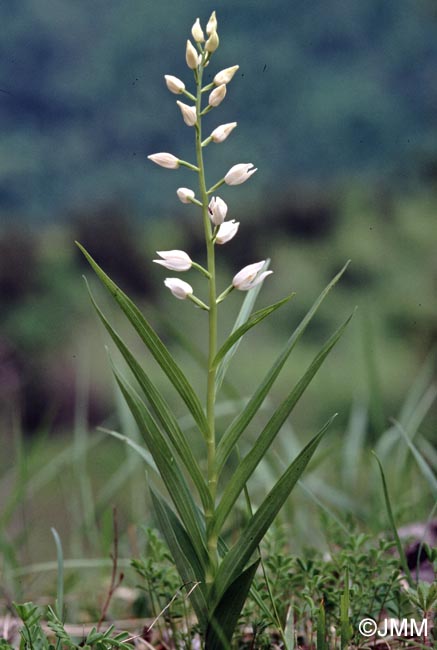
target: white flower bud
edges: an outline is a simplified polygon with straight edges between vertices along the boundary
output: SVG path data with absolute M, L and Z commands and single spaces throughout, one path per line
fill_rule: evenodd
M 194 40 L 198 43 L 201 43 L 205 40 L 203 31 L 201 27 L 199 18 L 197 18 L 194 24 L 193 24 L 191 32 Z
M 177 298 L 180 300 L 185 300 L 189 296 L 193 296 L 193 287 L 189 284 L 178 278 L 166 278 L 164 281 L 165 286 L 171 291 L 175 298 Z
M 215 241 L 216 243 L 221 245 L 226 243 L 232 239 L 236 234 L 238 230 L 240 224 L 234 220 L 230 220 L 232 221 L 225 222 L 221 224 L 218 230 Z
M 186 52 L 186 62 L 189 68 L 194 70 L 198 67 L 199 63 L 199 56 L 195 48 L 191 42 L 187 39 Z
M 184 281 L 177 278 L 166 278 L 164 282 L 165 285 L 171 292 L 175 297 L 181 300 L 185 299 L 189 296 L 193 294 L 193 290 L 192 286 L 188 283 Z
M 208 39 L 205 44 L 205 50 L 208 52 L 212 53 L 216 51 L 219 45 L 219 39 L 218 35 L 216 31 L 212 31 Z
M 222 224 L 225 219 L 227 214 L 228 208 L 227 204 L 219 197 L 212 197 L 208 206 L 211 221 L 214 225 L 218 225 Z
M 163 167 L 170 169 L 175 169 L 179 168 L 179 159 L 173 155 L 165 152 L 153 154 L 148 156 L 148 159 L 152 160 L 156 164 Z
M 177 191 L 177 195 L 181 202 L 187 204 L 191 202 L 191 201 L 195 196 L 195 192 L 192 190 L 188 188 L 178 188 Z
M 257 171 L 257 168 L 254 168 L 252 163 L 239 163 L 241 164 L 234 165 L 227 173 L 224 178 L 226 184 L 231 185 L 238 185 L 245 182 L 249 177 Z
M 213 31 L 217 31 L 217 24 L 216 13 L 217 12 L 213 11 L 209 19 L 206 27 L 206 31 L 209 36 Z
M 229 135 L 233 129 L 237 126 L 237 122 L 232 122 L 216 127 L 211 134 L 210 137 L 214 143 L 220 143 L 224 141 Z
M 175 94 L 179 94 L 185 89 L 185 85 L 181 80 L 174 76 L 170 75 L 164 75 L 166 84 L 168 89 L 173 93 Z
M 153 260 L 153 262 L 161 265 L 170 270 L 177 271 L 186 271 L 190 269 L 192 265 L 192 261 L 188 254 L 183 251 L 179 250 L 171 250 L 169 251 L 157 251 L 157 254 L 163 259 L 159 260 Z
M 236 65 L 225 69 L 217 73 L 214 78 L 213 82 L 216 86 L 229 83 L 232 79 L 234 75 L 239 68 L 239 65 Z
M 246 266 L 234 276 L 232 283 L 235 288 L 242 291 L 248 291 L 263 281 L 268 274 L 274 273 L 271 271 L 265 271 L 261 273 L 260 272 L 265 263 L 265 259 L 263 261 Z
M 213 90 L 210 94 L 208 100 L 209 105 L 213 107 L 217 107 L 221 103 L 225 97 L 227 91 L 224 83 Z
M 194 106 L 189 106 L 178 100 L 177 99 L 177 104 L 181 111 L 183 119 L 186 125 L 190 126 L 194 126 L 197 120 L 196 107 Z

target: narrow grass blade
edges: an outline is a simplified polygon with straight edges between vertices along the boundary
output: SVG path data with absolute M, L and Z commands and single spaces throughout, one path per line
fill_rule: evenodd
M 215 368 L 240 338 L 249 330 L 290 300 L 296 295 L 293 292 L 292 294 L 273 304 L 256 312 L 242 325 L 232 332 L 228 338 L 218 351 L 213 361 L 213 367 Z
M 341 650 L 346 650 L 349 646 L 349 644 L 352 634 L 349 612 L 350 606 L 349 577 L 349 572 L 346 568 L 344 590 L 340 597 L 340 644 Z
M 430 467 L 425 460 L 422 455 L 414 444 L 409 438 L 405 430 L 398 422 L 394 421 L 394 424 L 398 430 L 407 446 L 410 450 L 431 490 L 433 495 L 437 500 L 437 479 Z
M 51 532 L 55 542 L 56 547 L 57 559 L 57 588 L 56 609 L 58 617 L 62 620 L 63 616 L 64 602 L 64 564 L 62 544 L 61 540 L 58 533 L 55 528 L 51 527 Z
M 239 438 L 259 409 L 273 384 L 283 367 L 293 349 L 301 337 L 323 301 L 329 292 L 335 285 L 344 273 L 349 263 L 348 261 L 341 270 L 327 286 L 319 296 L 286 343 L 284 348 L 259 386 L 245 407 L 241 412 L 231 423 L 224 434 L 218 445 L 217 452 L 217 464 L 219 473 L 229 455 L 232 451 Z
M 317 639 L 316 650 L 327 650 L 326 635 L 326 619 L 324 603 L 322 601 L 319 608 L 317 623 Z
M 161 424 L 174 448 L 188 471 L 198 491 L 204 507 L 210 507 L 210 495 L 196 459 L 190 446 L 175 417 L 164 398 L 118 334 L 112 327 L 98 306 L 87 284 L 88 291 L 93 305 L 100 319 L 132 372 L 148 401 L 155 416 Z
M 287 397 L 277 409 L 257 439 L 251 451 L 242 461 L 232 479 L 228 484 L 217 512 L 217 518 L 220 518 L 219 512 L 221 508 L 225 511 L 221 524 L 250 476 L 267 451 L 276 436 L 298 401 L 330 352 L 340 338 L 351 319 L 352 314 L 328 340 L 315 357 L 305 373 Z M 229 445 L 219 446 L 217 456 L 217 470 L 219 475 L 222 470 L 227 458 L 226 452 L 231 450 Z
M 246 526 L 237 542 L 230 550 L 219 567 L 214 585 L 213 599 L 219 601 L 228 587 L 244 569 L 246 564 L 262 539 L 308 464 L 333 419 L 332 417 L 325 425 L 310 441 L 282 475 Z
M 387 512 L 390 524 L 395 541 L 401 564 L 407 580 L 410 587 L 414 587 L 414 583 L 408 565 L 404 549 L 400 540 L 392 510 L 385 477 L 382 465 L 377 455 L 373 452 L 372 452 L 378 464 L 382 482 L 385 502 Z
M 248 292 L 243 302 L 233 328 L 231 334 L 246 322 L 252 312 L 259 293 L 262 287 L 262 282 Z M 239 346 L 241 339 L 239 339 L 230 349 L 225 356 L 217 369 L 216 377 L 215 390 L 216 394 L 219 392 L 225 377 L 228 368 L 231 361 Z M 262 270 L 264 271 L 268 269 L 271 260 L 268 259 Z
M 209 650 L 226 650 L 231 648 L 230 643 L 242 609 L 254 578 L 259 562 L 259 558 L 237 577 L 228 588 L 212 613 L 206 633 L 205 646 Z
M 94 260 L 81 244 L 76 242 L 78 246 L 103 284 L 116 301 L 155 359 L 184 401 L 203 435 L 207 438 L 208 423 L 200 402 L 191 385 L 180 368 L 175 361 L 170 353 L 157 334 L 134 303 L 109 277 Z
M 98 430 L 111 436 L 123 442 L 135 450 L 146 463 L 150 468 L 157 472 L 158 471 L 155 463 L 150 453 L 143 447 L 127 436 L 116 431 L 103 427 L 99 427 Z
M 198 556 L 206 561 L 206 551 L 204 538 L 200 526 L 198 512 L 189 488 L 177 462 L 166 440 L 159 430 L 154 419 L 143 401 L 114 368 L 113 371 L 118 384 L 149 450 L 152 455 L 176 509 L 189 535 Z
M 176 515 L 163 499 L 151 489 L 151 495 L 160 528 L 170 550 L 180 576 L 184 583 L 188 585 L 194 582 L 200 582 L 199 587 L 193 590 L 190 596 L 195 612 L 201 626 L 205 629 L 207 622 L 207 605 L 204 592 L 205 587 L 204 580 L 204 572 L 199 559 L 195 551 L 188 535 L 185 529 Z

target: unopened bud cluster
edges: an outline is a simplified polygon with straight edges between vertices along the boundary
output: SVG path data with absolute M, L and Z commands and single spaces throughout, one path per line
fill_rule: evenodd
M 250 163 L 241 163 L 233 165 L 220 181 L 207 190 L 205 186 L 202 151 L 204 147 L 211 143 L 219 144 L 225 141 L 236 127 L 238 122 L 231 122 L 216 126 L 205 140 L 201 140 L 202 120 L 203 115 L 219 106 L 227 96 L 227 85 L 231 82 L 239 68 L 238 64 L 225 68 L 215 74 L 212 82 L 202 87 L 202 75 L 212 56 L 219 46 L 218 26 L 215 12 L 212 12 L 204 30 L 198 17 L 191 28 L 191 34 L 194 44 L 189 38 L 186 43 L 185 60 L 188 68 L 192 70 L 197 90 L 193 94 L 187 89 L 184 81 L 172 75 L 165 75 L 165 82 L 169 91 L 178 95 L 184 95 L 191 103 L 186 103 L 180 100 L 176 101 L 184 123 L 195 129 L 197 164 L 190 163 L 166 152 L 149 155 L 148 158 L 158 165 L 170 169 L 177 169 L 182 166 L 187 167 L 199 175 L 199 198 L 196 198 L 194 190 L 181 186 L 177 191 L 177 196 L 182 203 L 187 204 L 191 203 L 201 208 L 204 222 L 207 247 L 226 244 L 235 237 L 241 224 L 233 219 L 227 220 L 228 206 L 222 198 L 214 193 L 223 184 L 230 186 L 242 184 L 258 170 Z M 246 266 L 235 275 L 230 286 L 216 300 L 217 305 L 233 289 L 248 291 L 263 281 L 272 271 L 265 270 L 265 260 Z M 194 268 L 211 280 L 215 268 L 206 269 L 192 260 L 185 251 L 177 250 L 157 251 L 158 257 L 154 262 L 172 271 L 184 272 Z M 177 299 L 189 299 L 202 308 L 209 310 L 208 306 L 195 296 L 191 285 L 177 278 L 166 278 L 164 284 Z M 207 105 L 202 108 L 202 100 L 208 91 Z

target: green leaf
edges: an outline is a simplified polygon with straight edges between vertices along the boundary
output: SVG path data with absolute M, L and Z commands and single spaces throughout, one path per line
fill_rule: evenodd
M 178 513 L 189 535 L 198 556 L 202 561 L 206 563 L 206 552 L 204 536 L 201 530 L 199 517 L 197 508 L 192 498 L 190 490 L 180 469 L 172 451 L 147 407 L 131 386 L 124 380 L 115 368 L 113 368 L 114 375 L 124 397 L 152 456 Z
M 340 644 L 341 650 L 345 650 L 348 648 L 350 640 L 352 636 L 352 631 L 349 614 L 350 603 L 349 584 L 349 572 L 347 568 L 346 569 L 344 585 L 344 590 L 340 597 Z
M 102 427 L 98 427 L 98 430 L 115 438 L 123 442 L 137 452 L 150 468 L 157 472 L 158 470 L 152 457 L 145 447 L 143 447 L 127 436 L 116 431 Z
M 239 438 L 257 412 L 292 351 L 328 293 L 333 288 L 345 271 L 349 263 L 348 261 L 341 270 L 327 286 L 319 296 L 293 333 L 287 342 L 283 350 L 277 358 L 266 376 L 242 411 L 231 423 L 225 432 L 217 447 L 217 469 L 219 475 L 222 470 L 224 465 L 229 455 L 232 451 Z
M 340 338 L 352 316 L 352 314 L 330 338 L 321 349 L 312 362 L 303 376 L 287 397 L 276 410 L 257 439 L 251 450 L 240 463 L 227 485 L 221 500 L 217 508 L 214 520 L 214 532 L 218 535 L 228 515 L 248 480 L 259 463 L 264 457 L 270 446 L 294 407 L 329 353 Z
M 103 284 L 119 305 L 153 356 L 184 401 L 203 435 L 207 439 L 208 431 L 208 423 L 200 402 L 190 383 L 157 334 L 134 303 L 109 277 L 94 260 L 81 244 L 76 243 Z
M 323 600 L 320 605 L 318 614 L 317 623 L 317 644 L 316 646 L 317 650 L 324 650 L 327 648 L 326 639 L 326 620 L 325 609 Z
M 311 440 L 289 466 L 266 497 L 243 531 L 240 537 L 224 558 L 218 570 L 213 586 L 214 592 L 212 596 L 213 600 L 219 601 L 228 587 L 244 569 L 246 564 L 269 528 L 296 483 L 302 474 L 335 416 L 333 416 Z
M 216 355 L 212 363 L 213 368 L 217 367 L 218 363 L 224 358 L 227 353 L 246 332 L 287 302 L 295 296 L 295 292 L 275 303 L 254 313 L 245 323 L 234 330 L 219 350 Z
M 207 605 L 204 591 L 205 587 L 204 572 L 200 561 L 185 529 L 176 515 L 166 502 L 151 489 L 151 494 L 159 525 L 170 550 L 180 576 L 182 580 L 187 586 L 194 582 L 200 582 L 201 584 L 193 590 L 190 596 L 196 615 L 202 627 L 205 628 L 207 623 Z
M 121 338 L 112 327 L 96 303 L 87 282 L 87 286 L 92 303 L 100 319 L 125 360 L 150 404 L 154 414 L 160 422 L 175 449 L 188 471 L 199 493 L 203 506 L 207 509 L 211 504 L 211 498 L 197 461 L 189 444 L 176 419 L 163 396 L 150 379 Z
M 382 482 L 385 501 L 386 508 L 390 524 L 397 548 L 401 564 L 407 580 L 410 587 L 414 587 L 414 583 L 408 564 L 403 546 L 398 533 L 392 510 L 385 477 L 382 465 L 377 455 L 373 452 L 372 452 L 378 464 Z
M 254 578 L 259 562 L 259 558 L 232 582 L 215 608 L 210 619 L 206 633 L 205 646 L 209 650 L 227 650 L 231 648 L 230 643 L 242 609 Z
M 256 286 L 252 289 L 248 291 L 246 296 L 243 302 L 233 328 L 231 334 L 247 321 L 252 311 L 259 293 L 262 287 L 262 283 Z M 216 395 L 220 390 L 226 373 L 230 363 L 239 346 L 241 339 L 238 339 L 226 354 L 217 369 L 216 378 L 215 389 Z M 268 258 L 262 270 L 267 270 L 271 261 Z
M 400 433 L 404 441 L 410 450 L 416 461 L 420 469 L 423 476 L 427 482 L 435 498 L 437 499 L 437 479 L 432 470 L 422 455 L 414 444 L 409 438 L 404 428 L 396 421 L 393 422 Z

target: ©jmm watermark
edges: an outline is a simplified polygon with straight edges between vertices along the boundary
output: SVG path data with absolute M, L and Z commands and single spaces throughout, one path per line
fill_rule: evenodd
M 424 619 L 420 621 L 410 618 L 395 619 L 391 618 L 383 620 L 379 624 L 371 618 L 364 618 L 359 623 L 358 628 L 361 635 L 365 637 L 371 637 L 376 636 L 383 637 L 428 637 L 428 620 Z

